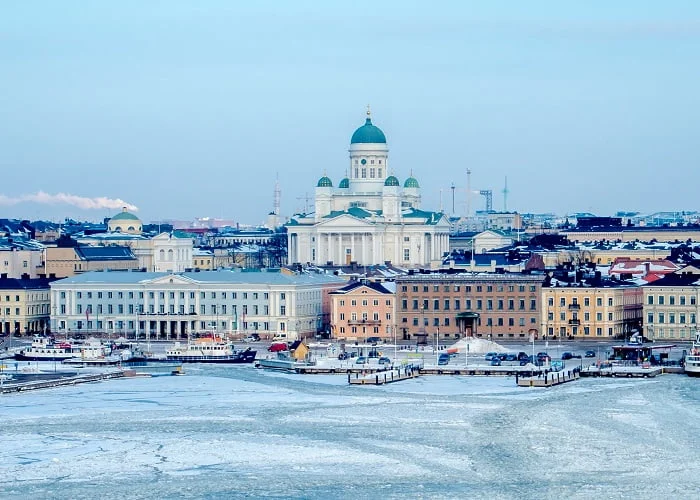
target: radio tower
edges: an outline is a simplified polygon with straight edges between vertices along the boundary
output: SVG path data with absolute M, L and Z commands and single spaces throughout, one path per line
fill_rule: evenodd
M 503 208 L 504 212 L 507 212 L 507 198 L 509 191 L 508 187 L 507 176 L 505 178 L 505 183 L 503 191 L 502 189 L 503 197 Z
M 273 202 L 273 214 L 279 216 L 280 214 L 281 189 L 280 187 L 279 178 L 278 172 L 277 175 L 274 189 Z
M 472 195 L 471 188 L 471 170 L 467 168 L 466 172 L 467 176 L 466 200 L 466 216 L 468 217 L 470 216 L 471 206 L 471 193 Z

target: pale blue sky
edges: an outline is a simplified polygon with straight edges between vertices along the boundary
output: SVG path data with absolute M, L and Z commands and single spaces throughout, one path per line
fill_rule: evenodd
M 391 167 L 402 182 L 412 169 L 422 188 L 424 208 L 437 209 L 442 187 L 445 208 L 451 208 L 450 183 L 457 183 L 457 211 L 463 210 L 466 168 L 471 168 L 473 189 L 493 189 L 495 208 L 504 206 L 500 192 L 507 174 L 510 191 L 508 208 L 524 212 L 591 211 L 602 215 L 621 210 L 697 209 L 700 51 L 700 1 L 498 1 L 468 2 L 176 1 L 47 1 L 15 0 L 0 4 L 0 142 L 1 194 L 12 197 L 42 191 L 123 199 L 137 206 L 144 221 L 166 218 L 223 217 L 258 224 L 272 208 L 272 194 L 277 171 L 282 185 L 282 213 L 287 216 L 304 205 L 298 198 L 310 193 L 325 169 L 336 185 L 345 173 L 350 135 L 363 122 L 366 103 L 372 104 L 374 122 L 388 137 Z M 66 205 L 49 206 L 26 202 L 0 208 L 0 216 L 61 218 L 67 215 L 100 218 L 115 210 L 78 211 Z

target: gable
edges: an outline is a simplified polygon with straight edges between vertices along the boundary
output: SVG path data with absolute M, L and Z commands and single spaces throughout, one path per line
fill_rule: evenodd
M 193 279 L 176 274 L 170 274 L 147 281 L 151 284 L 176 285 L 191 284 L 198 283 Z
M 358 218 L 348 214 L 344 214 L 333 218 L 325 220 L 323 220 L 317 224 L 315 224 L 315 227 L 347 227 L 366 228 L 373 225 L 373 223 L 363 219 Z

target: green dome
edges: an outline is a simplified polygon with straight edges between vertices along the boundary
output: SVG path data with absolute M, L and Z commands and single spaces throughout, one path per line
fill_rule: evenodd
M 394 176 L 392 175 L 386 178 L 384 185 L 387 186 L 400 186 L 399 180 Z
M 382 130 L 372 124 L 370 117 L 367 117 L 365 124 L 357 129 L 353 134 L 351 140 L 351 144 L 362 143 L 386 143 L 386 139 Z
M 124 210 L 110 219 L 110 221 L 115 221 L 126 220 L 139 221 L 138 217 L 137 217 L 133 214 Z
M 418 188 L 420 187 L 417 180 L 412 177 L 408 177 L 410 178 L 407 178 L 404 184 L 404 188 Z
M 338 187 L 341 188 L 349 188 L 349 179 L 347 178 L 343 178 L 340 182 Z
M 334 187 L 330 178 L 326 176 L 322 176 L 324 177 L 320 178 L 317 184 L 317 187 Z

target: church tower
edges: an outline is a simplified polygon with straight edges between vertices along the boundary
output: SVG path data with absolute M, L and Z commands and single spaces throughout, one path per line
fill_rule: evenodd
M 350 156 L 349 182 L 351 191 L 361 193 L 381 193 L 388 174 L 388 149 L 385 136 L 382 130 L 372 124 L 370 110 L 368 105 L 366 123 L 357 129 L 352 136 L 349 150 Z

